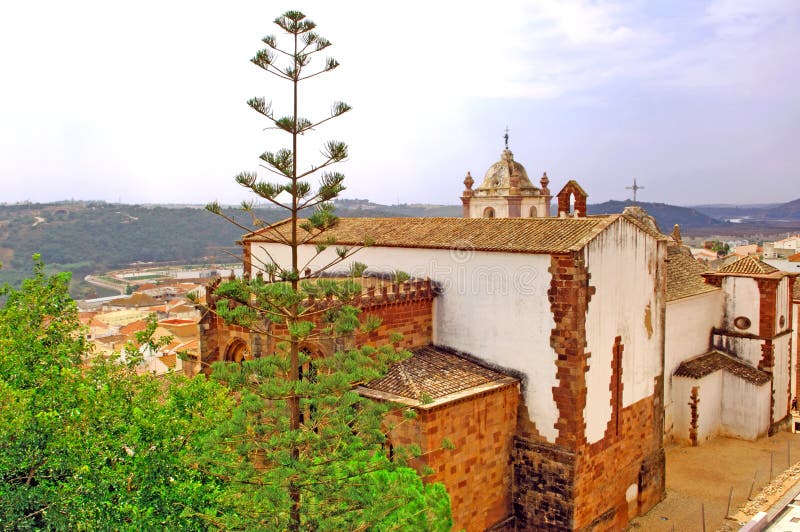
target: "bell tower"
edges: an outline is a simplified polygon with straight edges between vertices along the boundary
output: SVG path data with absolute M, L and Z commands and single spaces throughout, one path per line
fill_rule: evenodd
M 550 204 L 552 197 L 548 188 L 549 180 L 545 172 L 540 181 L 541 188 L 535 187 L 529 178 L 523 165 L 514 160 L 513 154 L 508 147 L 508 128 L 504 134 L 505 145 L 499 160 L 489 167 L 482 182 L 477 188 L 472 189 L 475 182 L 469 171 L 463 181 L 465 188 L 461 197 L 463 208 L 463 217 L 506 218 L 530 218 L 550 216 Z

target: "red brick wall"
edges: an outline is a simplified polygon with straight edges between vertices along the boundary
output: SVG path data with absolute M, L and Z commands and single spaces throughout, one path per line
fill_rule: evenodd
M 512 469 L 510 461 L 513 439 L 516 427 L 519 396 L 519 384 L 513 383 L 497 389 L 491 390 L 428 409 L 419 409 L 417 419 L 398 424 L 391 432 L 391 440 L 394 445 L 419 444 L 424 454 L 412 464 L 418 468 L 429 467 L 434 472 L 425 479 L 430 482 L 443 482 L 450 495 L 454 521 L 454 530 L 483 531 L 507 519 L 512 513 L 511 501 Z M 448 438 L 456 449 L 442 449 L 442 442 Z M 388 421 L 399 421 L 396 415 Z
M 664 497 L 663 448 L 654 436 L 654 404 L 652 396 L 624 408 L 621 413 L 621 432 L 619 437 L 609 437 L 588 446 L 578 454 L 575 473 L 575 513 L 574 528 L 580 530 L 586 528 L 594 530 L 622 530 L 630 519 L 647 511 Z M 632 484 L 637 487 L 637 497 L 630 502 L 626 500 L 626 492 Z
M 432 305 L 432 299 L 418 300 L 406 301 L 372 307 L 363 310 L 361 316 L 362 320 L 369 315 L 374 315 L 382 320 L 381 326 L 371 333 L 357 336 L 356 340 L 359 345 L 367 345 L 378 346 L 388 343 L 390 334 L 394 332 L 402 334 L 404 338 L 400 347 L 407 348 L 419 347 L 432 343 L 433 326 Z
M 367 345 L 378 346 L 387 344 L 392 333 L 401 333 L 404 339 L 398 345 L 402 348 L 411 348 L 427 345 L 432 342 L 432 307 L 433 295 L 418 294 L 409 289 L 407 297 L 399 297 L 390 301 L 385 299 L 371 299 L 365 304 L 360 317 L 363 322 L 369 314 L 382 319 L 382 325 L 370 333 L 355 332 L 350 337 L 312 342 L 311 349 L 319 354 L 328 355 L 338 350 L 358 345 Z M 256 357 L 275 350 L 276 338 L 254 332 L 232 325 L 228 325 L 211 311 L 201 321 L 201 350 L 203 363 L 209 364 L 224 358 L 226 347 L 237 338 L 244 340 L 250 347 L 250 352 Z M 279 337 L 286 335 L 286 327 L 282 324 L 269 324 L 270 333 Z

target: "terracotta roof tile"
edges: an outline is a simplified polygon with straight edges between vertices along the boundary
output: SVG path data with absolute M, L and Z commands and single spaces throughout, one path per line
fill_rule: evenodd
M 668 247 L 667 268 L 666 301 L 668 302 L 701 294 L 721 290 L 715 286 L 707 284 L 701 274 L 710 270 L 690 255 L 682 252 L 676 245 Z
M 508 379 L 507 375 L 485 367 L 461 357 L 443 348 L 432 346 L 426 346 L 412 350 L 413 356 L 391 367 L 383 378 L 370 382 L 364 387 L 368 389 L 391 394 L 405 398 L 420 401 L 426 396 L 435 399 L 483 385 Z
M 747 275 L 756 274 L 769 274 L 780 271 L 778 269 L 752 256 L 746 256 L 729 265 L 722 268 L 717 272 L 723 274 L 743 274 Z
M 337 244 L 348 245 L 358 245 L 370 238 L 376 246 L 418 248 L 451 249 L 464 247 L 475 250 L 486 251 L 539 253 L 556 253 L 579 250 L 623 215 L 604 215 L 578 218 L 516 218 L 512 219 L 458 218 L 342 218 L 335 227 L 324 233 L 318 240 L 312 236 L 308 243 L 315 243 L 334 237 Z M 289 225 L 288 220 L 243 236 L 243 240 L 277 242 L 276 231 L 288 237 Z M 305 238 L 309 234 L 300 228 L 300 237 Z M 644 225 L 624 217 L 639 227 Z M 658 232 L 658 237 L 666 238 Z
M 762 385 L 770 381 L 770 375 L 752 366 L 741 359 L 733 357 L 716 350 L 713 350 L 705 354 L 683 362 L 678 367 L 674 373 L 675 376 L 686 377 L 695 379 L 699 379 L 719 370 L 724 370 L 753 384 Z
M 165 354 L 160 357 L 161 362 L 165 364 L 168 368 L 173 369 L 176 367 L 176 362 L 177 358 L 176 354 L 172 353 L 173 354 Z

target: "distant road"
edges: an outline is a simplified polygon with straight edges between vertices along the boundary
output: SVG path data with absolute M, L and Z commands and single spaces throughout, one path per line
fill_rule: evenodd
M 125 286 L 122 286 L 118 283 L 111 282 L 91 275 L 87 275 L 83 278 L 86 282 L 96 286 L 102 287 L 110 290 L 117 291 L 122 295 L 126 294 L 125 293 Z

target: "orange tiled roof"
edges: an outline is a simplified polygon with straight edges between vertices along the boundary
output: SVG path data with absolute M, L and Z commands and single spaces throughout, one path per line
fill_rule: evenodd
M 168 368 L 173 369 L 176 367 L 176 362 L 177 358 L 176 354 L 172 353 L 173 354 L 165 354 L 160 357 L 161 362 L 165 364 Z
M 509 379 L 507 375 L 472 362 L 445 349 L 433 346 L 426 346 L 412 350 L 413 356 L 391 367 L 383 378 L 368 383 L 364 388 L 422 402 L 426 396 L 432 399 L 438 399 L 454 393 L 465 391 L 478 386 L 499 382 Z
M 707 284 L 701 274 L 710 270 L 690 255 L 683 253 L 675 246 L 670 246 L 668 250 L 667 267 L 666 300 L 668 302 L 718 290 L 715 286 Z
M 800 262 L 800 253 L 796 253 L 788 257 L 788 261 L 791 262 Z
M 342 218 L 335 227 L 323 233 L 320 237 L 312 236 L 307 243 L 319 243 L 334 237 L 337 245 L 358 245 L 369 239 L 377 246 L 392 247 L 442 249 L 465 248 L 482 251 L 545 253 L 558 253 L 580 250 L 607 227 L 624 216 L 619 214 L 576 218 L 516 218 L 496 219 L 474 218 Z M 290 229 L 289 221 L 286 220 L 243 236 L 244 241 L 256 241 L 279 242 L 276 232 L 288 237 Z M 666 237 L 643 228 L 642 224 L 630 218 L 624 218 L 659 239 Z M 299 237 L 303 239 L 311 235 L 303 229 L 299 229 Z
M 104 322 L 97 317 L 92 317 L 88 324 L 91 327 L 96 327 L 100 328 L 105 327 L 109 327 L 109 324 Z
M 780 271 L 778 269 L 752 256 L 746 256 L 720 269 L 718 273 L 723 274 L 766 275 Z
M 750 365 L 741 359 L 733 357 L 716 350 L 712 350 L 707 353 L 681 363 L 675 371 L 673 375 L 678 376 L 699 379 L 719 370 L 724 370 L 747 381 L 757 385 L 761 385 L 770 381 L 770 375 Z
M 146 320 L 138 320 L 130 323 L 120 328 L 119 333 L 123 335 L 130 335 L 135 333 L 146 329 L 147 325 Z

